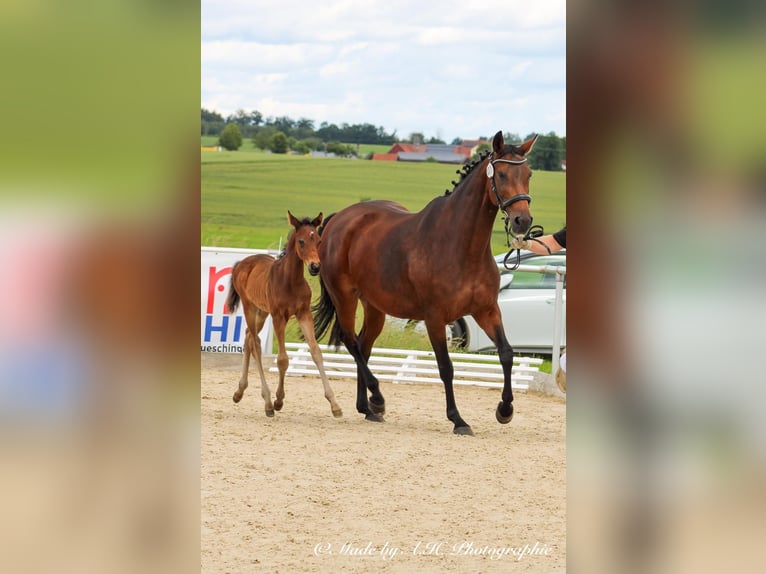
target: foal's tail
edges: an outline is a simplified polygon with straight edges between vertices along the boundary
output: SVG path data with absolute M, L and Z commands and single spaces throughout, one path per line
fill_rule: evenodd
M 332 327 L 328 344 L 333 345 L 338 348 L 342 342 L 340 328 L 337 319 L 337 312 L 323 281 L 320 276 L 319 284 L 320 282 L 321 293 L 319 299 L 312 307 L 312 312 L 314 313 L 315 335 L 317 340 L 321 339 L 325 334 L 332 323 Z
M 225 304 L 229 314 L 234 313 L 239 305 L 240 300 L 240 296 L 236 290 L 234 286 L 234 276 L 237 266 L 239 263 L 238 261 L 232 268 L 230 279 L 230 285 L 228 294 L 226 300 Z

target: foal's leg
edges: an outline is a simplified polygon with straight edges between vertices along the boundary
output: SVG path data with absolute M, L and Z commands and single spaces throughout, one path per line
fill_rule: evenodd
M 503 327 L 500 309 L 496 306 L 486 311 L 472 315 L 477 323 L 485 332 L 493 342 L 498 350 L 499 359 L 503 368 L 504 382 L 500 401 L 496 410 L 496 419 L 502 424 L 506 424 L 511 421 L 514 411 L 512 385 L 511 381 L 514 352 L 506 337 Z
M 286 351 L 285 342 L 285 330 L 287 319 L 280 313 L 272 316 L 274 331 L 278 341 L 278 349 L 277 363 L 279 374 L 279 379 L 276 394 L 276 399 L 274 403 L 274 408 L 279 412 L 282 408 L 285 395 L 284 388 L 284 382 L 285 374 L 289 366 L 289 358 Z
M 366 365 L 368 364 L 374 342 L 380 334 L 385 324 L 385 313 L 367 303 L 363 303 L 364 313 L 364 321 L 363 326 L 358 338 L 360 349 Z M 385 400 L 379 389 L 379 384 L 377 378 L 373 377 L 367 379 L 367 387 L 371 394 L 369 400 L 370 407 L 373 412 L 381 415 L 385 413 Z
M 435 354 L 440 375 L 444 385 L 446 400 L 446 410 L 447 418 L 454 423 L 453 433 L 457 434 L 474 436 L 471 428 L 460 416 L 455 400 L 453 388 L 454 369 L 449 355 L 446 336 L 446 323 L 436 320 L 429 321 L 427 318 L 426 323 L 428 335 Z
M 324 396 L 330 403 L 332 412 L 335 417 L 342 417 L 342 408 L 337 404 L 334 393 L 330 385 L 324 369 L 322 353 L 317 344 L 314 333 L 314 325 L 313 318 L 310 311 L 306 310 L 300 317 L 297 317 L 300 328 L 308 345 L 313 360 L 319 371 L 324 390 Z
M 265 412 L 267 416 L 273 417 L 275 408 L 271 401 L 270 389 L 266 380 L 265 374 L 263 370 L 261 341 L 258 334 L 261 330 L 265 322 L 268 317 L 269 313 L 261 309 L 257 308 L 254 314 L 253 326 L 251 329 L 251 336 L 252 352 L 256 358 L 256 363 L 261 381 L 261 394 L 264 401 Z
M 238 387 L 233 396 L 233 400 L 236 404 L 241 400 L 244 392 L 248 386 L 248 375 L 250 358 L 251 352 L 252 334 L 249 328 L 247 328 L 243 351 L 243 361 L 240 379 L 238 383 Z

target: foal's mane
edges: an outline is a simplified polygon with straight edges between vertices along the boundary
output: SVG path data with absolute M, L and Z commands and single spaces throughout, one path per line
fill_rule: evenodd
M 481 153 L 478 159 L 472 162 L 466 162 L 461 169 L 456 170 L 456 173 L 460 175 L 460 179 L 451 181 L 453 188 L 451 189 L 445 189 L 444 195 L 447 196 L 454 192 L 457 188 L 474 169 L 478 165 L 482 163 L 488 156 L 492 154 L 492 150 Z M 506 145 L 500 155 L 513 154 L 522 155 L 522 151 L 516 146 L 511 144 L 512 145 Z

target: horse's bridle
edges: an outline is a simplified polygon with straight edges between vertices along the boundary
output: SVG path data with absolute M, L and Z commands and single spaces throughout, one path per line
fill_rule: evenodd
M 503 211 L 517 201 L 525 200 L 531 203 L 532 197 L 528 194 L 517 194 L 505 200 L 502 199 L 499 194 L 496 187 L 494 175 L 495 172 L 494 167 L 494 163 L 506 163 L 514 165 L 519 165 L 527 162 L 527 157 L 520 160 L 494 159 L 492 153 L 489 158 L 489 162 L 486 169 L 486 175 L 490 181 L 492 190 L 496 197 L 499 209 Z
M 519 165 L 527 162 L 527 157 L 519 160 L 493 159 L 491 154 L 486 170 L 486 174 L 491 183 L 491 187 L 497 200 L 499 209 L 505 212 L 505 209 L 517 201 L 525 200 L 531 203 L 531 196 L 528 194 L 518 194 L 504 200 L 499 196 L 494 179 L 494 163 L 506 163 L 514 165 Z M 544 234 L 543 227 L 536 225 L 531 227 L 524 236 L 524 240 L 532 240 L 541 244 L 551 253 L 550 249 L 543 243 L 537 239 Z M 514 270 L 520 265 L 520 252 L 516 251 L 516 264 L 512 267 L 508 267 L 508 261 L 515 249 L 511 249 L 505 256 L 503 262 L 505 269 Z M 505 213 L 504 222 L 509 247 L 511 242 L 509 237 L 513 236 L 508 215 Z

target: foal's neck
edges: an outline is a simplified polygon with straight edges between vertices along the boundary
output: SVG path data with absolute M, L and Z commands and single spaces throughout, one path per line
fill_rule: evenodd
M 276 261 L 274 265 L 284 277 L 288 279 L 293 284 L 300 282 L 305 280 L 303 269 L 303 262 L 295 249 L 294 242 L 290 241 L 287 245 L 285 251 L 285 255 Z

